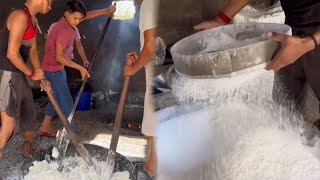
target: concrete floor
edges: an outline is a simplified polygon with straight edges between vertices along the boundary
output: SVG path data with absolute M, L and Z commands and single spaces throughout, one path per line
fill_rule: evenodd
M 106 118 L 100 111 L 96 110 L 92 110 L 88 111 L 77 112 L 74 118 L 76 121 L 76 132 L 82 142 L 86 143 L 93 144 L 109 148 L 111 137 L 112 127 L 108 124 L 103 122 L 107 122 Z M 131 130 L 121 129 L 121 133 L 117 150 L 117 152 L 127 157 L 130 161 L 135 162 L 143 162 L 146 156 L 148 148 L 148 141 L 144 138 L 140 132 Z M 23 141 L 21 134 L 17 134 L 9 145 L 5 152 L 5 157 L 0 160 L 0 179 L 19 179 L 20 172 L 20 168 L 24 160 L 20 153 L 21 145 Z M 46 149 L 53 144 L 55 139 L 44 137 L 36 136 L 36 144 L 39 149 Z M 43 107 L 40 106 L 44 104 L 45 99 L 36 100 L 37 116 L 37 124 L 35 130 L 39 127 L 43 118 Z M 62 127 L 61 123 L 56 119 L 53 123 L 53 125 L 56 130 Z

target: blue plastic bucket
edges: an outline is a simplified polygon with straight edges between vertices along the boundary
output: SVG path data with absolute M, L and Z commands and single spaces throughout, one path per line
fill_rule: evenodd
M 83 93 L 81 94 L 79 102 L 76 109 L 77 110 L 83 111 L 90 110 L 91 101 L 91 97 L 92 93 L 88 91 L 83 91 Z M 73 99 L 75 100 L 76 97 L 78 93 L 78 91 L 75 91 L 73 94 Z

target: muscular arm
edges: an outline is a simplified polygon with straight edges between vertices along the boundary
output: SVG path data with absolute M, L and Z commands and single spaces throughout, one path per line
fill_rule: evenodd
M 247 5 L 252 1 L 250 0 L 230 0 L 222 11 L 230 18 L 232 19 L 235 15 L 239 12 Z
M 32 43 L 32 45 L 29 52 L 30 56 L 30 60 L 32 65 L 33 65 L 34 69 L 40 69 L 41 67 L 41 66 L 38 54 L 37 48 L 37 44 L 36 37 L 35 37 Z
M 81 40 L 75 40 L 75 43 L 77 51 L 80 56 L 82 60 L 83 61 L 87 61 L 88 60 L 85 53 L 82 45 Z
M 154 53 L 155 43 L 155 34 L 156 28 L 152 28 L 154 29 L 151 29 L 144 31 L 144 44 L 143 48 L 140 53 L 136 62 L 132 67 L 134 72 L 135 73 L 141 69 L 146 64 L 150 61 Z
M 56 45 L 56 58 L 58 62 L 65 66 L 66 66 L 79 70 L 83 67 L 78 64 L 74 62 L 68 58 L 66 57 L 64 52 L 66 48 L 66 47 L 61 44 L 62 43 L 57 42 Z
M 27 65 L 22 58 L 20 54 L 20 48 L 22 43 L 23 37 L 23 35 L 28 26 L 27 21 L 28 23 L 28 19 L 26 15 L 21 11 L 14 11 L 9 17 L 8 19 L 7 26 L 10 32 L 9 37 L 7 54 L 7 58 L 11 61 L 14 66 L 28 76 L 32 71 Z

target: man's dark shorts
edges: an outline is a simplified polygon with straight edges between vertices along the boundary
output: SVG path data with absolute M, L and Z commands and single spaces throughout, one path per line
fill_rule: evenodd
M 34 127 L 34 123 L 36 116 L 35 108 L 34 103 L 31 87 L 29 85 L 25 75 L 18 73 L 7 71 L 0 70 L 0 112 L 6 112 L 8 116 L 13 117 L 17 120 L 19 120 L 17 124 L 19 124 L 21 131 L 33 131 Z

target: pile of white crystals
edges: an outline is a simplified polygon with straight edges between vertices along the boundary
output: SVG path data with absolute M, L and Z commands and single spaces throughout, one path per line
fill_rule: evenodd
M 26 180 L 107 180 L 104 175 L 98 175 L 92 168 L 88 169 L 84 161 L 81 157 L 70 157 L 63 160 L 62 165 L 64 167 L 62 171 L 59 171 L 59 167 L 62 167 L 56 162 L 52 162 L 48 163 L 46 160 L 33 162 L 33 166 L 30 167 L 28 175 L 23 178 Z M 126 171 L 122 172 L 117 172 L 113 174 L 110 180 L 129 180 L 129 176 L 130 176 L 129 172 Z M 96 161 L 102 171 L 105 170 L 107 165 L 106 162 L 98 162 Z
M 247 134 L 238 141 L 228 158 L 225 175 L 224 179 L 301 179 L 320 179 L 320 162 L 316 155 L 317 154 L 316 150 L 320 151 L 320 142 L 318 138 L 316 147 L 311 147 L 304 145 L 299 134 L 292 131 L 285 131 L 278 129 L 266 128 L 258 128 L 254 131 Z
M 190 79 L 183 77 L 178 77 L 173 84 L 173 92 L 182 105 L 167 108 L 157 112 L 157 117 L 160 122 L 158 130 L 158 161 L 159 180 L 191 180 L 195 179 L 202 180 L 220 179 L 233 180 L 251 180 L 260 179 L 277 180 L 284 179 L 288 180 L 307 179 L 320 179 L 320 138 L 315 136 L 308 140 L 304 134 L 304 122 L 300 114 L 274 102 L 272 98 L 273 77 L 272 72 L 260 70 L 232 78 L 214 79 Z

